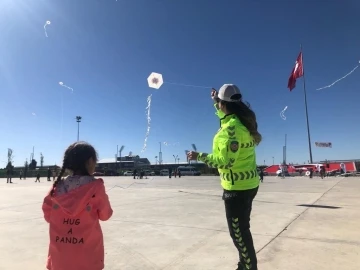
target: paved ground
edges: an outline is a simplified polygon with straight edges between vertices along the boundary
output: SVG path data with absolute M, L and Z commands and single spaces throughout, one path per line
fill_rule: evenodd
M 108 177 L 105 181 L 114 211 L 113 219 L 102 224 L 105 237 L 106 269 L 119 270 L 228 270 L 233 270 L 237 261 L 237 254 L 227 231 L 220 186 L 216 177 L 184 177 L 180 180 L 161 177 L 134 181 L 129 177 Z M 360 178 L 329 178 L 324 180 L 296 177 L 285 179 L 267 177 L 261 187 L 253 207 L 252 222 L 252 230 L 258 256 L 260 270 L 298 270 L 303 269 L 332 270 L 339 269 L 356 270 L 360 269 Z M 51 183 L 34 183 L 33 178 L 25 181 L 15 180 L 15 184 L 6 184 L 4 179 L 0 179 L 0 257 L 0 270 L 35 270 L 44 269 L 47 254 L 48 236 L 48 226 L 43 219 L 41 209 L 42 200 Z M 300 206 L 305 204 L 318 207 Z

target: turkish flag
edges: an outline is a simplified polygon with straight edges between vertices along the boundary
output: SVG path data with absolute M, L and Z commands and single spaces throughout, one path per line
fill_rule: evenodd
M 290 91 L 295 88 L 296 84 L 296 79 L 297 79 L 303 76 L 303 65 L 302 52 L 300 52 L 295 63 L 295 65 L 290 75 L 288 82 L 288 87 Z

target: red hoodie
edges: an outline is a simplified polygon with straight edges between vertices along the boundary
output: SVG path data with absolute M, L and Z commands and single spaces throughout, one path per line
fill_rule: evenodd
M 113 213 L 102 179 L 97 179 L 91 176 L 71 176 L 66 179 L 59 182 L 55 189 L 55 193 L 52 198 L 49 194 L 45 197 L 42 208 L 45 220 L 49 223 L 50 242 L 47 265 L 47 269 L 54 270 L 100 270 L 104 268 L 104 251 L 103 236 L 99 220 L 105 221 L 109 219 Z

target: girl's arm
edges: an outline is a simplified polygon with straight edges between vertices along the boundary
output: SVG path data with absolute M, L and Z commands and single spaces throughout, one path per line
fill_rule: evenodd
M 52 205 L 52 201 L 49 193 L 44 199 L 42 207 L 43 212 L 44 216 L 44 218 L 49 224 L 50 220 Z
M 102 182 L 100 186 L 100 189 L 98 193 L 98 215 L 99 219 L 103 221 L 107 221 L 111 217 L 113 213 L 108 196 L 106 193 L 105 188 L 103 181 Z

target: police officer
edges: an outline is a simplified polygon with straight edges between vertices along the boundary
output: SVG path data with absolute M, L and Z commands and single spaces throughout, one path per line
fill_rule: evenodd
M 238 250 L 239 254 L 238 270 L 242 270 L 246 269 L 257 270 L 257 259 L 252 237 L 250 230 L 250 216 L 252 208 L 252 203 L 257 193 L 259 185 L 259 177 L 257 172 L 255 148 L 260 142 L 262 138 L 257 129 L 256 117 L 250 106 L 242 101 L 242 96 L 238 87 L 232 84 L 224 84 L 217 93 L 216 89 L 212 89 L 211 96 L 215 103 L 216 113 L 220 120 L 221 127 L 214 138 L 213 145 L 213 153 L 209 154 L 205 153 L 189 152 L 187 157 L 191 160 L 196 160 L 204 162 L 209 166 L 218 169 L 223 190 L 223 199 L 225 204 L 226 216 L 230 234 L 234 244 Z

